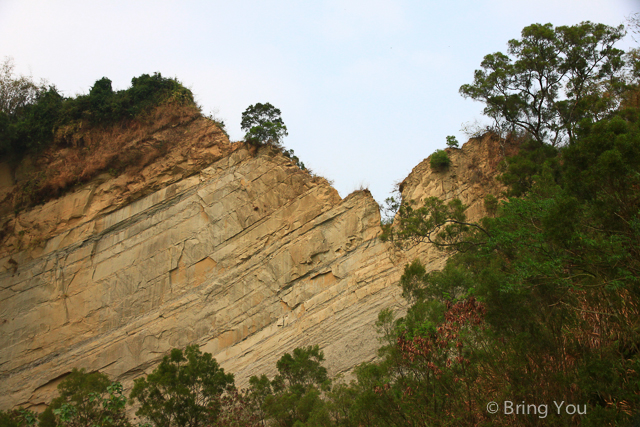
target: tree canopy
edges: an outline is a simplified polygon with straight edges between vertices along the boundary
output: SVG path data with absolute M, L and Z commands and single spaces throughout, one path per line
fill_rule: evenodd
M 203 426 L 212 421 L 216 420 L 220 410 L 220 397 L 234 382 L 232 374 L 226 374 L 209 353 L 201 353 L 197 345 L 190 345 L 184 352 L 180 349 L 173 349 L 170 355 L 165 356 L 159 366 L 145 378 L 140 378 L 135 381 L 130 397 L 141 405 L 136 414 L 141 417 L 150 420 L 155 426 L 172 427 L 194 427 Z
M 74 369 L 58 386 L 58 397 L 53 400 L 47 408 L 40 416 L 40 427 L 80 427 L 88 425 L 102 427 L 129 427 L 130 425 L 125 413 L 126 399 L 123 395 L 123 386 L 119 383 L 110 381 L 107 375 L 99 372 L 88 373 L 83 369 Z
M 241 129 L 246 131 L 245 140 L 254 145 L 260 145 L 269 143 L 280 146 L 284 137 L 288 135 L 287 129 L 281 117 L 281 111 L 269 103 L 258 103 L 248 107 L 242 114 Z
M 555 27 L 551 24 L 533 24 L 523 29 L 521 38 L 508 41 L 508 55 L 498 52 L 486 55 L 481 64 L 482 69 L 474 71 L 474 83 L 461 86 L 460 91 L 462 95 L 485 103 L 484 114 L 494 120 L 495 127 L 528 134 L 537 141 L 555 146 L 574 142 L 578 123 L 586 118 L 597 122 L 619 107 L 624 89 L 624 52 L 614 46 L 625 35 L 624 26 L 614 27 L 586 22 L 577 25 Z

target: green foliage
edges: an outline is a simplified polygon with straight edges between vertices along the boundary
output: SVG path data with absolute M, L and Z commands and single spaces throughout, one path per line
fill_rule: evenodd
M 288 135 L 287 129 L 281 118 L 281 111 L 269 103 L 258 103 L 248 107 L 242 114 L 241 129 L 247 131 L 244 140 L 253 145 L 257 146 L 270 143 L 280 147 L 283 138 Z
M 640 407 L 640 383 L 636 380 L 640 358 L 640 234 L 640 112 L 629 109 L 597 123 L 582 122 L 573 144 L 561 150 L 562 162 L 549 155 L 536 170 L 523 196 L 503 201 L 493 218 L 487 218 L 480 225 L 454 231 L 472 243 L 451 257 L 441 271 L 428 272 L 418 260 L 406 266 L 400 282 L 404 295 L 412 304 L 404 318 L 396 320 L 386 334 L 397 337 L 398 345 L 386 352 L 388 377 L 378 390 L 386 397 L 375 404 L 386 405 L 388 415 L 397 409 L 408 422 L 433 418 L 432 425 L 473 425 L 490 421 L 482 402 L 507 400 L 532 402 L 573 401 L 587 405 L 587 415 L 580 418 L 585 425 L 623 425 Z M 434 226 L 450 217 L 461 219 L 443 203 L 427 199 L 422 207 L 402 208 L 392 237 L 412 241 L 433 241 Z M 452 347 L 442 346 L 447 339 L 446 329 L 456 326 L 450 322 L 478 313 L 476 328 L 455 329 L 462 342 Z M 463 348 L 459 356 L 470 362 L 456 366 L 450 357 Z M 568 416 L 557 417 L 553 422 L 558 425 L 574 425 Z M 507 419 L 493 417 L 491 425 L 510 425 Z M 450 310 L 467 306 L 453 318 Z M 480 304 L 471 310 L 470 300 Z M 398 398 L 400 390 L 412 390 Z M 526 419 L 514 423 L 526 425 Z M 456 403 L 457 395 L 465 398 Z
M 41 151 L 53 142 L 55 133 L 59 128 L 73 124 L 84 123 L 90 126 L 109 126 L 119 123 L 125 123 L 143 114 L 152 108 L 163 103 L 171 103 L 195 105 L 192 93 L 175 79 L 165 78 L 158 72 L 151 75 L 144 74 L 137 78 L 133 78 L 131 87 L 121 91 L 113 91 L 110 80 L 104 77 L 96 82 L 88 94 L 70 98 L 62 97 L 54 86 L 38 86 L 23 77 L 13 77 L 11 67 L 0 69 L 0 155 L 21 156 L 28 152 L 36 153 Z
M 542 172 L 545 167 L 550 169 L 553 173 L 555 180 L 559 179 L 559 168 L 558 149 L 549 145 L 530 139 L 521 144 L 519 151 L 515 156 L 511 156 L 503 162 L 504 172 L 500 175 L 498 179 L 509 187 L 506 195 L 519 197 L 528 192 L 531 188 L 535 180 Z
M 134 77 L 130 88 L 122 91 L 114 92 L 111 86 L 111 81 L 105 77 L 95 82 L 88 95 L 83 95 L 67 100 L 64 104 L 61 121 L 57 124 L 62 125 L 77 121 L 86 120 L 92 125 L 108 125 L 125 120 L 129 120 L 134 118 L 153 107 L 165 102 L 174 102 L 180 104 L 194 104 L 193 94 L 175 79 L 162 77 L 159 72 L 152 75 L 144 74 L 139 77 Z
M 95 404 L 95 413 L 88 417 L 80 411 L 76 405 L 69 403 L 63 403 L 58 409 L 54 409 L 53 413 L 56 421 L 56 425 L 68 427 L 82 427 L 88 425 L 99 427 L 129 427 L 130 425 L 125 413 L 126 399 L 123 395 L 123 388 L 120 383 L 115 382 L 107 386 L 106 393 L 92 392 L 88 394 L 89 403 Z
M 446 203 L 436 197 L 431 197 L 424 200 L 422 206 L 416 208 L 417 202 L 412 200 L 404 201 L 399 208 L 395 224 L 383 225 L 382 241 L 393 241 L 399 246 L 424 242 L 432 243 L 441 249 L 446 249 L 452 251 L 465 251 L 478 244 L 471 231 L 478 230 L 488 233 L 478 224 L 468 222 L 464 212 L 466 208 L 458 198 Z
M 584 21 L 579 25 L 554 27 L 550 24 L 534 24 L 522 29 L 522 38 L 508 41 L 508 55 L 498 52 L 485 56 L 481 64 L 482 70 L 475 71 L 473 84 L 465 84 L 459 89 L 462 95 L 485 103 L 484 114 L 493 119 L 501 129 L 505 123 L 511 130 L 521 130 L 540 143 L 546 143 L 556 146 L 574 142 L 577 126 L 585 117 L 597 122 L 619 107 L 624 88 L 623 81 L 624 51 L 613 47 L 625 34 L 623 26 L 613 27 Z
M 499 204 L 498 200 L 495 196 L 491 194 L 487 194 L 484 199 L 484 205 L 485 209 L 489 216 L 494 216 L 497 212 Z
M 264 418 L 272 420 L 278 425 L 284 427 L 329 425 L 328 413 L 321 396 L 321 392 L 329 390 L 330 381 L 327 376 L 327 371 L 321 364 L 324 359 L 323 353 L 317 345 L 294 349 L 293 354 L 286 353 L 277 363 L 278 375 L 270 382 L 264 374 L 260 377 L 254 376 L 250 379 L 251 388 L 250 393 L 258 403 L 259 408 L 263 411 Z
M 455 136 L 447 136 L 446 139 L 447 143 L 447 147 L 452 148 L 459 148 L 459 143 L 457 140 Z
M 37 421 L 37 415 L 32 411 L 23 409 L 22 407 L 18 409 L 4 411 L 0 410 L 0 427 L 26 427 L 35 426 Z
M 74 369 L 58 386 L 58 397 L 54 399 L 48 407 L 40 416 L 40 426 L 79 427 L 88 425 L 102 427 L 128 427 L 130 424 L 126 418 L 125 411 L 126 399 L 123 395 L 122 385 L 116 382 L 112 384 L 106 375 L 98 372 L 88 373 L 83 370 Z
M 292 149 L 286 150 L 288 149 L 284 149 L 283 152 L 285 156 L 293 160 L 298 167 L 302 170 L 306 170 L 306 168 L 303 162 L 302 163 L 298 157 L 294 155 L 294 150 Z
M 445 170 L 451 165 L 451 161 L 447 154 L 445 150 L 436 150 L 430 157 L 430 163 L 431 169 L 435 171 L 440 171 Z
M 400 184 L 396 183 L 392 192 L 392 196 L 386 198 L 383 204 L 379 204 L 379 207 L 381 215 L 381 225 L 383 228 L 387 228 L 391 226 L 398 211 L 402 203 L 402 195 L 400 189 Z
M 185 427 L 193 427 L 202 426 L 211 421 L 215 422 L 219 416 L 221 395 L 233 386 L 233 375 L 224 373 L 216 361 L 209 353 L 202 354 L 197 345 L 190 345 L 184 352 L 179 349 L 173 349 L 170 355 L 164 357 L 159 366 L 145 378 L 136 379 L 130 397 L 141 406 L 135 414 L 148 420 L 155 426 L 170 427 L 176 426 Z

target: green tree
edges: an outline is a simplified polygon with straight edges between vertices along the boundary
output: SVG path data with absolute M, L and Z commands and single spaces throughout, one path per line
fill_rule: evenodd
M 242 114 L 241 129 L 246 131 L 245 140 L 251 144 L 257 146 L 269 143 L 280 146 L 283 138 L 288 135 L 287 129 L 281 118 L 281 111 L 269 103 L 258 103 L 248 107 Z
M 448 136 L 446 137 L 447 145 L 450 148 L 459 148 L 459 143 L 456 138 L 455 136 Z
M 88 394 L 88 401 L 95 405 L 95 411 L 89 416 L 79 411 L 76 405 L 69 403 L 63 403 L 58 409 L 54 409 L 53 412 L 57 426 L 64 427 L 83 427 L 89 425 L 93 427 L 129 427 L 130 425 L 125 413 L 126 399 L 123 395 L 123 386 L 118 382 L 114 382 L 107 387 L 106 396 L 102 393 L 94 392 Z
M 586 22 L 573 26 L 554 27 L 550 24 L 533 24 L 523 29 L 521 39 L 508 42 L 508 55 L 498 52 L 485 56 L 481 64 L 482 69 L 475 71 L 473 84 L 465 84 L 459 89 L 462 95 L 485 103 L 484 114 L 493 119 L 498 128 L 506 128 L 528 134 L 535 140 L 556 146 L 574 142 L 578 123 L 586 117 L 597 122 L 619 107 L 623 91 L 624 51 L 613 47 L 625 34 L 623 26 L 615 27 Z
M 254 376 L 250 379 L 251 388 L 250 393 L 261 401 L 260 406 L 265 418 L 273 420 L 277 425 L 283 427 L 329 425 L 329 414 L 321 397 L 321 392 L 329 390 L 330 382 L 327 376 L 327 371 L 321 364 L 324 360 L 323 352 L 316 345 L 294 349 L 293 354 L 285 353 L 277 363 L 278 375 L 270 382 L 264 374 L 260 377 Z
M 397 212 L 396 221 L 392 224 L 383 225 L 383 233 L 380 238 L 384 241 L 392 241 L 399 246 L 424 242 L 431 243 L 442 249 L 454 252 L 459 251 L 465 251 L 481 243 L 483 239 L 479 239 L 472 232 L 477 229 L 486 235 L 490 234 L 480 224 L 467 221 L 465 211 L 466 207 L 458 198 L 445 203 L 437 197 L 430 197 L 423 200 L 421 204 L 413 200 L 403 201 Z
M 145 378 L 136 379 L 130 397 L 141 406 L 135 414 L 148 420 L 156 426 L 161 427 L 198 427 L 217 420 L 220 409 L 220 398 L 223 393 L 233 387 L 234 380 L 232 374 L 226 374 L 209 353 L 201 353 L 197 345 L 190 345 L 184 352 L 180 349 L 173 349 L 169 355 L 164 357 L 159 366 Z
M 126 399 L 122 394 L 123 390 L 121 384 L 111 382 L 106 374 L 98 372 L 86 373 L 84 369 L 79 370 L 74 368 L 70 374 L 58 386 L 58 397 L 54 399 L 44 412 L 40 416 L 40 427 L 47 427 L 59 426 L 76 427 L 91 425 L 102 427 L 125 427 L 129 425 L 125 412 Z
M 464 206 L 426 199 L 423 206 L 401 206 L 392 235 L 396 240 L 429 241 L 441 246 L 450 240 L 458 250 L 440 271 L 428 271 L 418 260 L 406 266 L 400 282 L 405 297 L 412 303 L 405 317 L 395 322 L 396 347 L 386 353 L 388 374 L 377 387 L 379 398 L 372 396 L 374 404 L 386 407 L 386 413 L 406 418 L 405 425 L 431 418 L 431 425 L 474 425 L 483 421 L 495 425 L 511 425 L 506 419 L 488 418 L 482 402 L 571 400 L 585 402 L 588 414 L 580 418 L 583 425 L 624 425 L 640 406 L 640 383 L 636 380 L 640 367 L 640 244 L 640 195 L 640 110 L 624 110 L 595 123 L 583 121 L 576 134 L 574 143 L 561 150 L 562 162 L 544 162 L 532 178 L 529 191 L 519 197 L 502 201 L 493 218 L 485 218 L 479 225 L 467 224 L 439 237 L 437 230 L 448 223 L 464 225 Z M 554 425 L 574 425 L 569 417 L 554 418 Z M 515 420 L 515 425 L 527 425 L 526 419 Z M 472 324 L 460 324 L 472 318 Z
M 544 166 L 550 168 L 554 173 L 554 178 L 559 179 L 559 169 L 558 148 L 545 144 L 533 139 L 528 139 L 521 143 L 517 154 L 502 161 L 501 164 L 504 168 L 498 179 L 508 186 L 507 195 L 519 197 L 527 193 L 531 188 L 534 182 L 534 177 L 541 175 Z
M 15 138 L 11 142 L 8 148 L 14 153 L 20 154 L 31 151 L 35 153 L 40 152 L 53 141 L 54 132 L 59 123 L 61 113 L 61 109 L 65 101 L 54 86 L 50 86 L 47 90 L 39 93 L 35 102 L 24 107 L 14 116 L 12 125 L 13 127 L 12 135 Z

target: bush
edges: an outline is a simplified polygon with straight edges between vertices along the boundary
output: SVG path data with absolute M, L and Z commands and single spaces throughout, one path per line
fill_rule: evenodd
M 437 171 L 441 171 L 446 169 L 451 165 L 451 161 L 447 154 L 445 150 L 438 150 L 430 156 L 430 165 L 432 170 Z
M 131 87 L 121 91 L 113 91 L 111 80 L 105 77 L 97 80 L 88 94 L 70 98 L 63 97 L 54 86 L 41 87 L 33 94 L 22 96 L 19 101 L 3 100 L 2 85 L 9 87 L 15 79 L 11 74 L 3 77 L 0 69 L 0 104 L 6 104 L 10 106 L 0 108 L 0 155 L 11 155 L 19 157 L 27 153 L 36 153 L 41 151 L 53 142 L 56 131 L 66 126 L 79 127 L 83 126 L 96 127 L 123 124 L 164 103 L 175 103 L 183 105 L 196 105 L 192 93 L 175 79 L 162 77 L 161 73 L 145 74 L 133 79 Z
M 306 170 L 306 168 L 303 162 L 302 163 L 298 157 L 294 155 L 294 150 L 292 149 L 286 150 L 288 149 L 284 149 L 283 152 L 284 155 L 294 161 L 294 162 L 302 171 Z
M 35 413 L 29 410 L 21 408 L 16 409 L 5 411 L 0 410 L 0 427 L 30 427 L 36 425 L 37 418 Z

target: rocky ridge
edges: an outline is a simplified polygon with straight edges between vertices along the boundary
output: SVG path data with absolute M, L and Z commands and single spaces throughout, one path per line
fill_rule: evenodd
M 14 234 L 26 229 L 38 239 L 39 245 L 3 247 L 0 269 L 0 410 L 20 405 L 40 410 L 55 394 L 55 387 L 75 367 L 104 372 L 129 388 L 136 377 L 152 370 L 169 349 L 195 343 L 214 355 L 225 369 L 235 374 L 238 385 L 246 385 L 248 376 L 258 373 L 272 374 L 278 358 L 300 345 L 319 344 L 324 351 L 330 374 L 348 371 L 360 362 L 375 359 L 378 346 L 374 324 L 379 310 L 390 307 L 402 311 L 406 305 L 396 285 L 405 263 L 418 256 L 432 269 L 442 267 L 445 255 L 424 244 L 402 251 L 377 239 L 381 232 L 378 206 L 368 191 L 358 191 L 342 199 L 325 179 L 303 172 L 277 150 L 265 146 L 256 153 L 217 137 L 207 123 L 197 121 L 182 124 L 183 137 L 172 158 L 163 158 L 130 176 L 118 178 L 130 185 L 117 185 L 118 180 L 101 176 L 69 194 L 4 221 L 15 221 Z M 468 141 L 461 149 L 447 149 L 453 165 L 447 172 L 432 172 L 425 158 L 401 184 L 403 199 L 420 199 L 431 196 L 462 199 L 472 220 L 484 216 L 484 195 L 499 195 L 504 188 L 494 179 L 502 145 L 492 136 Z M 214 160 L 202 168 L 198 156 Z M 201 152 L 190 158 L 196 144 Z

